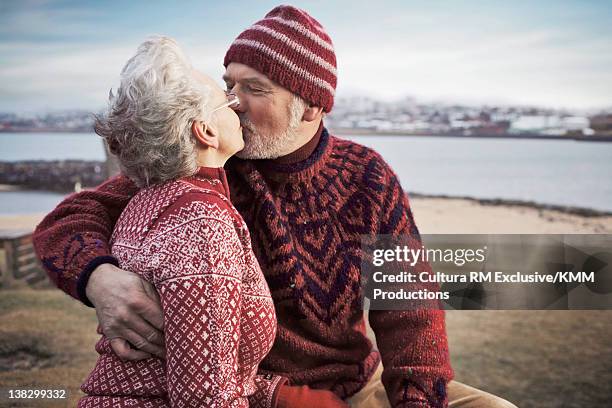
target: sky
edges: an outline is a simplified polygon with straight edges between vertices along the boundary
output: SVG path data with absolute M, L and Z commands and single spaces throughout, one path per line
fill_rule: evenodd
M 333 41 L 338 61 L 338 97 L 361 95 L 388 101 L 411 97 L 423 102 L 517 105 L 587 110 L 612 108 L 612 1 L 521 1 L 434 0 L 428 1 L 296 1 L 289 3 L 308 11 L 325 27 Z M 109 89 L 117 87 L 120 69 L 147 36 L 161 34 L 176 38 L 189 56 L 195 67 L 221 81 L 223 57 L 228 46 L 237 35 L 281 2 L 267 1 L 29 1 L 3 0 L 0 4 L 0 112 L 37 113 L 70 109 L 99 110 L 105 106 Z

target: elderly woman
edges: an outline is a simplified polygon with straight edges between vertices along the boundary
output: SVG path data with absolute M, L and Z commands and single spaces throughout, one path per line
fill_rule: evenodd
M 117 155 L 124 175 L 133 180 L 141 189 L 128 204 L 115 227 L 111 241 L 113 254 L 121 268 L 137 273 L 156 288 L 164 310 L 166 359 L 150 358 L 138 361 L 121 361 L 110 346 L 112 339 L 103 336 L 95 346 L 99 356 L 96 366 L 81 387 L 87 395 L 79 401 L 79 407 L 125 406 L 136 407 L 160 407 L 175 406 L 220 407 L 273 406 L 281 384 L 286 381 L 283 377 L 257 374 L 258 365 L 271 348 L 276 334 L 276 316 L 269 290 L 253 252 L 245 223 L 231 203 L 223 166 L 227 159 L 244 147 L 239 119 L 230 106 L 240 103 L 228 95 L 210 78 L 192 69 L 176 42 L 167 37 L 156 37 L 143 43 L 122 70 L 120 86 L 115 96 L 111 92 L 109 112 L 96 122 L 96 132 L 106 140 L 112 152 Z

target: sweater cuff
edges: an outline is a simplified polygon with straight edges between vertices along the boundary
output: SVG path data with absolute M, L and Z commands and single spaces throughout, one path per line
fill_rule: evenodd
M 100 265 L 108 263 L 113 265 L 119 267 L 119 262 L 115 257 L 106 255 L 107 256 L 99 256 L 95 258 L 86 265 L 80 274 L 77 281 L 77 294 L 80 301 L 84 304 L 89 307 L 94 308 L 94 306 L 86 296 L 86 287 L 90 276 L 93 271 Z
M 281 378 L 277 384 L 273 392 L 271 407 L 275 408 L 278 406 L 281 393 L 280 391 L 284 386 L 288 385 L 288 378 L 284 377 L 281 377 Z
M 291 400 L 291 394 L 286 386 L 288 384 L 284 383 L 286 384 L 280 385 L 278 386 L 275 391 L 275 402 L 272 407 L 287 407 Z
M 432 406 L 430 403 L 425 400 L 416 400 L 412 401 L 406 401 L 396 406 L 399 408 L 431 408 Z M 446 407 L 446 405 L 443 406 Z

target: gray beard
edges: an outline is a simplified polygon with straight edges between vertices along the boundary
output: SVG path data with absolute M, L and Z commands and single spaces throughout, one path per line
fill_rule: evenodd
M 298 138 L 297 129 L 298 126 L 289 125 L 286 130 L 277 134 L 261 134 L 248 118 L 241 116 L 240 118 L 243 129 L 243 134 L 245 145 L 244 149 L 237 153 L 236 156 L 242 159 L 274 159 L 290 153 L 290 146 L 293 146 Z

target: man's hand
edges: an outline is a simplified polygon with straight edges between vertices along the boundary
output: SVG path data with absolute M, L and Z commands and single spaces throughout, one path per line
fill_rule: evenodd
M 163 331 L 163 313 L 158 295 L 154 287 L 134 273 L 120 269 L 111 264 L 102 264 L 93 271 L 86 286 L 86 294 L 88 298 L 95 307 L 99 323 L 105 336 L 111 340 L 110 344 L 117 356 L 123 360 L 138 360 L 149 358 L 154 355 L 165 359 L 165 349 Z

